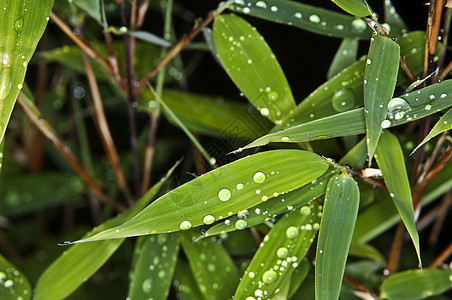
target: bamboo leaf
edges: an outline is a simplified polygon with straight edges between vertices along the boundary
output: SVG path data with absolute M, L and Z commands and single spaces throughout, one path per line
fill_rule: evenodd
M 327 78 L 330 79 L 342 70 L 351 65 L 357 60 L 358 40 L 349 38 L 344 38 L 341 43 L 338 49 L 330 66 L 327 74 Z
M 390 30 L 391 34 L 402 34 L 408 31 L 408 27 L 407 26 L 403 20 L 397 12 L 391 0 L 385 0 L 384 3 L 384 12 L 385 22 L 390 25 Z
M 176 271 L 175 271 L 173 284 L 178 294 L 179 299 L 184 300 L 199 300 L 204 298 L 200 291 L 195 280 L 192 272 L 191 272 L 189 264 L 184 260 L 179 259 L 176 266 Z
M 239 229 L 245 229 L 260 224 L 277 216 L 285 212 L 291 211 L 316 199 L 325 193 L 327 183 L 332 176 L 338 173 L 337 168 L 332 168 L 320 177 L 312 181 L 306 185 L 288 193 L 281 195 L 279 195 L 270 201 L 260 203 L 231 217 L 227 218 L 224 222 L 218 223 L 207 230 L 204 236 L 209 236 L 232 231 Z M 240 226 L 240 224 L 244 224 L 244 220 L 246 222 L 246 226 Z
M 22 88 L 27 66 L 43 33 L 48 21 L 51 8 L 53 4 L 53 0 L 9 0 L 2 2 L 3 7 L 0 11 L 0 18 L 2 21 L 0 27 L 0 35 L 2 38 L 0 45 L 0 75 L 0 110 L 1 114 L 0 123 L 0 142 L 2 141 L 17 97 Z
M 412 300 L 429 298 L 431 296 L 439 295 L 452 288 L 452 270 L 448 269 L 444 270 L 438 269 L 424 269 L 423 271 L 419 270 L 409 270 L 394 274 L 384 281 L 381 287 L 381 299 L 400 300 Z
M 188 232 L 183 235 L 182 244 L 183 250 L 188 259 L 194 277 L 201 292 L 206 300 L 212 300 L 230 298 L 233 294 L 239 280 L 238 272 L 234 262 L 222 245 L 216 242 L 215 238 L 205 239 L 197 242 L 193 242 L 197 234 L 193 232 Z
M 104 241 L 98 243 L 74 245 L 70 249 L 66 251 L 45 270 L 40 277 L 36 285 L 35 290 L 34 299 L 62 299 L 69 295 L 99 269 L 121 245 L 124 239 L 117 239 Z M 88 233 L 85 237 L 91 236 L 108 228 L 128 221 L 149 203 L 159 190 L 163 182 L 161 181 L 155 185 L 138 201 L 130 208 L 122 214 L 105 222 Z
M 328 299 L 338 299 L 345 267 L 347 257 L 358 212 L 359 204 L 359 190 L 358 186 L 354 180 L 346 175 L 339 175 L 333 177 L 328 184 L 325 198 L 323 216 L 320 225 L 316 256 L 315 271 L 315 288 L 317 300 Z
M 319 34 L 336 37 L 345 38 L 353 38 L 366 39 L 370 37 L 372 31 L 362 19 L 353 17 L 348 15 L 306 4 L 293 1 L 279 0 L 267 0 L 265 1 L 253 0 L 238 1 L 229 7 L 231 10 L 245 14 L 257 17 L 274 22 L 292 26 Z
M 98 0 L 73 0 L 68 3 L 74 4 L 85 12 L 100 24 L 101 24 L 101 16 L 100 1 Z
M 324 159 L 314 153 L 300 150 L 275 150 L 249 156 L 209 172 L 171 191 L 155 201 L 130 221 L 122 225 L 107 230 L 92 237 L 76 242 L 84 242 L 97 240 L 110 239 L 149 234 L 163 233 L 187 229 L 204 224 L 208 225 L 239 212 L 264 201 L 273 198 L 279 194 L 286 193 L 306 184 L 320 176 L 327 170 L 328 166 Z M 261 161 L 265 161 L 264 166 Z
M 413 153 L 427 142 L 439 134 L 445 131 L 452 129 L 452 110 L 450 110 L 444 114 L 441 118 L 435 125 L 432 129 L 419 145 L 414 149 L 412 153 Z
M 295 210 L 284 216 L 278 221 L 264 239 L 245 272 L 241 280 L 234 297 L 236 299 L 244 299 L 248 297 L 265 298 L 271 299 L 286 277 L 290 277 L 309 249 L 318 230 L 321 213 L 321 207 L 318 203 L 314 202 L 312 204 L 304 206 L 300 209 Z
M 26 300 L 31 299 L 32 292 L 30 284 L 26 276 L 0 254 L 0 299 L 5 300 L 14 300 L 21 299 Z
M 365 17 L 373 13 L 365 0 L 330 0 L 345 11 L 353 15 L 360 17 Z
M 295 102 L 286 78 L 273 53 L 261 35 L 251 25 L 241 18 L 233 14 L 227 15 L 220 15 L 215 18 L 213 29 L 213 36 L 218 58 L 229 76 L 252 104 L 259 110 L 261 114 L 277 124 L 284 115 L 295 107 Z
M 130 277 L 131 277 L 130 285 L 128 295 L 128 299 L 132 300 L 147 299 L 151 298 L 156 299 L 164 299 L 168 296 L 177 260 L 177 256 L 179 251 L 178 234 L 164 234 L 147 237 L 141 237 L 139 242 L 136 245 L 136 252 L 134 267 Z
M 265 145 L 271 142 L 299 142 L 337 137 L 351 135 L 361 134 L 365 132 L 365 118 L 364 109 L 361 108 L 348 111 L 292 127 L 273 133 L 267 134 L 242 148 L 245 149 Z M 387 111 L 386 120 L 390 121 L 389 127 L 395 126 L 416 120 L 440 111 L 452 106 L 451 98 L 452 92 L 452 80 L 447 80 L 443 82 L 435 84 L 390 100 L 387 106 Z
M 414 216 L 414 212 L 411 194 L 411 190 L 405 166 L 403 153 L 397 138 L 389 132 L 385 131 L 381 137 L 381 142 L 377 147 L 375 155 L 378 165 L 382 172 L 387 187 L 391 197 L 410 236 L 414 245 L 418 258 L 420 266 L 421 266 L 419 239 L 415 224 Z
M 368 152 L 369 166 L 378 143 L 379 138 L 383 129 L 390 126 L 390 122 L 385 121 L 387 112 L 388 102 L 392 99 L 396 83 L 400 56 L 400 47 L 392 40 L 388 37 L 377 35 L 371 41 L 370 47 L 366 63 L 366 67 L 364 83 L 364 101 L 366 125 L 366 139 Z

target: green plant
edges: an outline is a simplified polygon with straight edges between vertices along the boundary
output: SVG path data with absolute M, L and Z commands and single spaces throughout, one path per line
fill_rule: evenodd
M 171 18 L 187 16 L 182 1 L 71 1 L 67 3 L 23 0 L 5 2 L 1 32 L 0 99 L 2 106 L 2 138 L 9 120 L 11 124 L 0 146 L 7 157 L 1 180 L 0 214 L 12 221 L 0 223 L 0 292 L 1 299 L 125 298 L 136 299 L 357 299 L 421 299 L 433 296 L 448 300 L 446 292 L 452 287 L 452 270 L 443 264 L 452 251 L 449 239 L 438 254 L 425 248 L 421 238 L 437 239 L 439 228 L 448 226 L 444 220 L 451 195 L 452 150 L 450 144 L 452 80 L 447 80 L 452 64 L 445 64 L 451 10 L 440 0 L 430 2 L 427 31 L 409 31 L 389 0 L 383 1 L 384 21 L 370 8 L 379 5 L 361 0 L 335 0 L 330 9 L 288 0 L 231 0 L 221 3 L 188 33 L 175 42 L 176 21 Z M 328 79 L 301 101 L 296 101 L 287 77 L 263 35 L 250 24 L 255 17 L 342 40 L 326 74 Z M 248 102 L 189 93 L 190 72 L 201 67 L 199 53 L 210 51 Z M 40 75 L 24 80 L 25 72 L 49 17 L 54 21 L 31 62 Z M 149 15 L 163 17 L 162 38 L 149 32 L 144 18 Z M 62 30 L 76 45 L 66 46 L 50 29 Z M 438 216 L 433 232 L 417 234 L 433 216 Z M 403 249 L 405 229 L 414 248 Z M 62 231 L 55 225 L 44 231 L 46 221 L 65 224 Z M 165 136 L 157 136 L 157 126 L 165 120 Z M 366 46 L 365 55 L 358 59 L 359 44 Z M 204 35 L 203 42 L 192 42 L 201 31 Z M 444 24 L 442 41 L 438 41 L 442 18 Z M 21 107 L 11 116 L 16 98 Z M 46 148 L 43 135 L 54 145 Z M 53 162 L 44 164 L 44 152 Z M 196 179 L 185 175 L 195 169 Z M 429 204 L 430 212 L 420 211 Z M 188 155 L 178 162 L 181 153 Z

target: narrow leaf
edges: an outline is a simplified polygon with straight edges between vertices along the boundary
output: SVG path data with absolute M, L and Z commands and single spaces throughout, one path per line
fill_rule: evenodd
M 366 62 L 366 67 L 364 83 L 364 101 L 366 125 L 366 138 L 368 151 L 369 165 L 370 166 L 373 155 L 383 128 L 389 127 L 388 121 L 384 121 L 386 117 L 388 102 L 392 99 L 396 83 L 400 56 L 400 47 L 392 40 L 388 37 L 377 35 L 371 41 L 369 52 Z
M 397 12 L 391 0 L 385 0 L 384 3 L 384 13 L 385 21 L 388 25 L 389 23 L 391 35 L 394 34 L 402 34 L 408 31 L 408 27 L 407 26 L 403 20 Z
M 136 246 L 136 252 L 134 267 L 130 277 L 131 279 L 128 295 L 128 299 L 132 300 L 147 299 L 164 299 L 168 296 L 177 260 L 177 256 L 179 251 L 178 234 L 164 234 L 147 237 L 141 237 Z
M 378 165 L 382 172 L 387 187 L 391 197 L 410 236 L 414 245 L 420 265 L 421 263 L 419 239 L 415 224 L 413 204 L 412 201 L 410 184 L 409 183 L 403 155 L 402 149 L 396 137 L 389 132 L 385 131 L 381 137 L 381 142 L 377 147 L 375 155 Z
M 22 88 L 27 66 L 43 33 L 48 21 L 51 8 L 53 4 L 53 0 L 9 0 L 1 2 L 3 7 L 0 11 L 0 34 L 2 42 L 0 44 L 0 110 L 1 114 L 0 121 L 0 142 L 2 141 L 17 97 Z
M 330 79 L 342 70 L 351 65 L 357 60 L 358 40 L 349 38 L 344 38 L 339 47 L 330 66 L 327 74 L 327 78 Z
M 248 297 L 265 298 L 271 299 L 286 277 L 290 277 L 295 269 L 310 248 L 319 227 L 319 223 L 321 214 L 321 207 L 318 203 L 314 202 L 312 204 L 304 206 L 300 209 L 295 210 L 284 216 L 278 221 L 264 239 L 245 272 L 241 280 L 234 297 L 236 299 L 244 299 Z
M 101 24 L 101 20 L 100 1 L 98 0 L 73 0 L 68 3 L 70 3 L 74 4 L 85 12 L 100 24 Z
M 260 224 L 273 218 L 285 212 L 293 210 L 314 200 L 324 194 L 326 189 L 326 185 L 332 176 L 338 173 L 337 168 L 332 168 L 320 177 L 312 181 L 308 184 L 288 193 L 276 197 L 268 201 L 260 203 L 231 217 L 220 223 L 208 229 L 204 236 L 208 236 L 248 228 Z
M 20 271 L 0 254 L 0 299 L 5 300 L 16 300 L 20 299 L 25 300 L 31 299 L 32 292 L 30 284 L 24 274 Z
M 275 150 L 249 156 L 209 172 L 171 191 L 152 203 L 129 222 L 114 228 L 109 229 L 92 237 L 79 241 L 81 242 L 169 232 L 181 230 L 187 230 L 193 227 L 205 224 L 207 225 L 237 213 L 250 207 L 274 197 L 278 194 L 286 193 L 299 187 L 317 178 L 327 170 L 328 166 L 324 159 L 314 153 L 300 150 Z
M 198 300 L 203 299 L 203 295 L 201 293 L 195 280 L 192 272 L 191 272 L 189 264 L 184 260 L 179 259 L 176 266 L 176 271 L 175 271 L 173 284 L 177 292 L 178 299 L 185 300 Z
M 148 43 L 159 46 L 167 48 L 171 46 L 171 43 L 164 39 L 156 35 L 149 32 L 143 31 L 127 31 L 127 34 L 136 37 L 136 38 Z
M 241 18 L 233 14 L 228 15 L 221 15 L 216 17 L 213 26 L 213 36 L 218 58 L 229 76 L 252 104 L 258 109 L 263 116 L 276 123 L 287 113 L 295 107 L 295 102 L 286 78 L 273 53 L 261 35 L 251 25 Z
M 69 295 L 84 282 L 102 266 L 118 248 L 125 239 L 117 239 L 115 240 L 110 240 L 97 243 L 75 245 L 65 252 L 46 269 L 39 279 L 35 288 L 34 299 L 62 299 Z M 155 185 L 138 201 L 124 213 L 114 218 L 107 221 L 94 229 L 85 236 L 88 237 L 108 228 L 125 222 L 129 220 L 148 204 L 156 194 L 160 188 L 163 182 L 161 181 Z
M 316 254 L 315 273 L 315 292 L 317 300 L 330 299 L 338 299 L 348 253 L 359 207 L 359 190 L 358 186 L 354 180 L 346 175 L 339 175 L 333 177 L 328 184 L 325 199 L 323 215 L 320 226 L 318 242 Z
M 216 300 L 229 299 L 233 294 L 239 280 L 238 272 L 234 262 L 222 245 L 215 241 L 217 239 L 206 239 L 197 242 L 193 242 L 198 234 L 192 232 L 188 232 L 183 235 L 182 244 L 184 252 L 187 257 L 193 274 L 199 288 L 205 299 Z
M 423 271 L 419 270 L 409 270 L 392 275 L 384 281 L 381 287 L 381 299 L 400 300 L 411 300 L 424 299 L 432 296 L 439 295 L 452 288 L 452 270 L 448 269 L 443 270 L 439 269 L 424 269 Z
M 365 17 L 373 13 L 365 0 L 330 0 L 345 11 L 353 15 L 360 17 Z
M 229 7 L 231 10 L 245 14 L 257 17 L 274 22 L 296 27 L 305 30 L 324 35 L 343 38 L 355 38 L 366 39 L 370 37 L 372 31 L 362 19 L 353 17 L 349 15 L 294 1 L 278 0 L 268 0 L 264 1 L 256 0 L 248 0 L 246 1 L 238 1 Z
M 432 129 L 419 145 L 414 149 L 412 153 L 413 153 L 423 145 L 430 140 L 439 134 L 445 131 L 452 129 L 452 109 L 447 112 L 441 118 L 435 125 Z

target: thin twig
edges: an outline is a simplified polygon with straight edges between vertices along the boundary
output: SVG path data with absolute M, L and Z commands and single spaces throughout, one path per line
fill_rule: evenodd
M 393 240 L 391 247 L 388 261 L 387 265 L 387 269 L 390 275 L 391 274 L 396 273 L 399 267 L 400 261 L 401 252 L 403 240 L 403 237 L 405 233 L 405 228 L 402 222 L 399 222 Z
M 437 267 L 445 261 L 452 253 L 452 242 L 436 257 L 428 267 L 431 268 L 435 268 Z
M 83 62 L 91 92 L 94 105 L 94 120 L 97 125 L 98 131 L 108 158 L 111 164 L 119 186 L 123 192 L 127 200 L 129 205 L 133 205 L 133 198 L 129 190 L 120 162 L 119 158 L 108 124 L 105 114 L 100 93 L 94 72 L 87 56 L 83 53 Z
M 450 190 L 445 193 L 445 194 L 440 205 L 437 207 L 438 211 L 437 219 L 436 217 L 434 220 L 435 222 L 432 228 L 429 238 L 429 244 L 431 248 L 435 247 L 439 237 L 440 233 L 443 228 L 446 228 L 446 226 L 443 226 L 450 207 L 452 203 L 452 191 Z
M 124 211 L 127 208 L 123 205 L 114 201 L 105 195 L 93 179 L 86 171 L 83 167 L 79 162 L 68 146 L 63 143 L 56 133 L 45 120 L 40 117 L 30 105 L 26 100 L 22 99 L 22 96 L 19 96 L 17 101 L 22 107 L 30 119 L 47 138 L 52 142 L 55 147 L 71 166 L 74 170 L 85 182 L 93 191 L 101 202 L 112 205 L 116 210 L 120 212 Z
M 417 80 L 414 75 L 410 68 L 409 67 L 406 62 L 405 57 L 400 57 L 400 65 L 402 69 L 403 69 L 405 73 L 408 77 L 411 82 L 415 82 Z

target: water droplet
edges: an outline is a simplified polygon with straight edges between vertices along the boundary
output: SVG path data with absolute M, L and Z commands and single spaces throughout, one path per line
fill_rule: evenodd
M 277 100 L 279 96 L 277 92 L 273 91 L 272 91 L 268 93 L 268 98 L 273 101 L 276 101 Z
M 267 5 L 266 2 L 262 1 L 257 1 L 255 5 L 257 6 L 255 7 L 259 7 L 262 8 L 267 9 Z
M 355 97 L 353 91 L 347 88 L 345 88 L 335 92 L 335 93 L 332 98 L 332 105 L 334 109 L 338 112 L 342 112 L 347 111 L 353 108 L 355 104 Z
M 261 108 L 260 110 L 260 114 L 263 116 L 268 116 L 270 112 L 269 109 L 264 107 L 265 108 Z
M 277 250 L 277 256 L 282 259 L 284 259 L 288 256 L 288 252 L 289 252 L 287 248 L 283 247 L 282 247 Z
M 264 182 L 266 178 L 266 175 L 264 173 L 260 172 L 256 172 L 253 176 L 253 180 L 254 182 L 259 184 Z
M 148 278 L 149 279 L 144 280 L 142 284 L 142 288 L 143 292 L 148 293 L 151 291 L 152 279 Z
M 295 18 L 300 19 L 302 18 L 302 14 L 299 12 L 297 12 L 294 14 Z
M 0 63 L 0 100 L 6 99 L 9 95 L 11 90 L 12 70 L 12 68 L 7 66 L 3 66 L 9 63 L 6 59 L 6 64 L 5 64 L 5 60 L 3 60 L 3 64 Z
M 444 98 L 447 97 L 447 94 L 444 93 L 440 95 L 440 98 Z
M 432 106 L 429 104 L 424 107 L 426 111 L 427 109 L 427 111 L 431 110 Z
M 372 63 L 371 59 L 367 59 L 366 62 L 367 65 L 370 65 Z
M 247 226 L 247 222 L 244 220 L 238 220 L 235 224 L 235 228 L 238 230 L 242 230 L 246 228 Z
M 303 206 L 302 208 L 301 206 L 300 213 L 305 216 L 306 216 L 310 215 L 311 211 L 310 207 L 308 206 Z
M 212 224 L 215 220 L 215 217 L 211 215 L 206 215 L 203 219 L 203 223 L 207 225 L 208 225 Z
M 256 289 L 254 294 L 255 294 L 256 297 L 262 298 L 264 295 L 263 291 L 259 289 Z
M 237 213 L 238 218 L 243 219 L 247 219 L 249 215 L 249 211 L 247 209 L 242 211 L 241 211 Z
M 22 17 L 18 19 L 17 19 L 14 24 L 14 29 L 18 35 L 19 34 L 20 34 L 22 30 L 24 21 L 23 17 Z
M 264 202 L 268 200 L 268 196 L 264 196 L 266 195 L 262 196 L 261 200 L 262 198 L 262 202 L 263 200 Z
M 399 110 L 408 110 L 412 108 L 410 106 L 404 99 L 396 97 L 398 98 L 396 98 L 391 99 L 388 103 L 388 111 L 389 113 L 393 113 Z
M 243 12 L 244 14 L 248 14 L 250 11 L 251 10 L 247 7 L 245 7 L 244 9 L 243 7 Z
M 180 225 L 180 229 L 183 230 L 189 230 L 192 226 L 191 222 L 186 220 L 186 221 L 181 222 Z
M 231 197 L 231 191 L 227 189 L 221 189 L 218 194 L 218 198 L 222 201 L 228 201 Z
M 362 32 L 366 30 L 367 26 L 366 22 L 364 20 L 360 19 L 355 19 L 351 22 L 352 28 L 352 29 L 358 32 Z
M 240 183 L 236 185 L 236 189 L 238 190 L 242 190 L 244 187 L 244 185 Z
M 290 141 L 289 137 L 281 137 L 280 141 L 283 142 L 290 142 Z
M 316 24 L 320 23 L 320 17 L 317 15 L 314 14 L 309 16 L 309 21 L 311 21 L 311 22 Z
M 273 12 L 277 12 L 278 11 L 278 7 L 274 6 L 271 6 L 271 11 Z
M 384 128 L 389 128 L 391 125 L 391 121 L 387 120 L 383 120 L 381 123 L 381 128 L 386 129 Z
M 266 284 L 270 284 L 276 281 L 277 277 L 277 273 L 273 270 L 269 270 L 265 272 L 264 273 L 262 276 L 262 281 Z
M 286 236 L 291 239 L 292 239 L 298 236 L 299 230 L 297 227 L 293 226 L 289 227 L 286 231 Z

